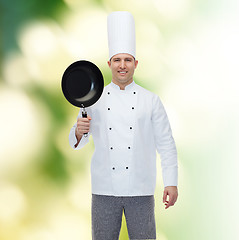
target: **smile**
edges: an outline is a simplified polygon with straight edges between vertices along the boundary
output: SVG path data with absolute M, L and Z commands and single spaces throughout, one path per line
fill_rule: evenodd
M 126 74 L 128 72 L 126 71 L 118 71 L 118 73 L 120 73 L 122 75 Z

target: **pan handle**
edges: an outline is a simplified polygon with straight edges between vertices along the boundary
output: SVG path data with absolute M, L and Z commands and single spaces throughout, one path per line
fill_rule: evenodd
M 87 118 L 87 112 L 84 110 L 82 113 L 82 117 L 85 118 Z
M 83 108 L 82 115 L 83 118 L 87 118 L 87 110 L 86 112 L 85 108 Z M 84 137 L 87 137 L 88 135 L 88 133 L 84 133 Z

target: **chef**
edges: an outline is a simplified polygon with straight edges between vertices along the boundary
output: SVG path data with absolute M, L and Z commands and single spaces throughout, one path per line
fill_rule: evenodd
M 112 82 L 104 88 L 101 98 L 93 105 L 87 109 L 88 117 L 83 119 L 81 109 L 77 121 L 70 131 L 69 142 L 73 149 L 81 149 L 89 140 L 89 135 L 92 135 L 95 147 L 95 151 L 92 158 L 91 165 L 92 201 L 92 240 L 117 240 L 121 229 L 122 214 L 124 213 L 126 220 L 128 232 L 130 239 L 156 239 L 156 233 L 154 209 L 154 196 L 156 181 L 156 150 L 160 155 L 164 188 L 163 200 L 166 209 L 175 204 L 178 195 L 177 188 L 178 169 L 176 148 L 167 115 L 160 99 L 157 95 L 136 84 L 133 79 L 134 72 L 137 67 L 135 40 L 135 26 L 133 16 L 128 12 L 112 12 L 107 18 L 108 30 L 109 58 L 108 63 L 112 73 Z

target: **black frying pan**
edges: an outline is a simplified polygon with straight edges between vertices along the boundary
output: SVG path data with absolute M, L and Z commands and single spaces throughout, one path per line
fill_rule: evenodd
M 71 104 L 77 107 L 83 108 L 82 117 L 87 118 L 87 113 L 84 108 L 92 105 L 97 102 L 103 92 L 104 84 L 103 76 L 101 72 L 97 66 L 89 61 L 82 60 L 73 63 L 66 69 L 63 75 L 62 80 L 62 90 L 65 97 Z M 86 138 L 87 133 L 83 134 Z
M 96 65 L 88 61 L 82 60 L 73 63 L 66 69 L 63 75 L 62 80 L 62 90 L 65 97 L 71 104 L 77 107 L 83 108 L 82 116 L 87 118 L 87 114 L 84 108 L 92 105 L 97 102 L 103 92 L 104 84 L 103 76 L 100 70 Z

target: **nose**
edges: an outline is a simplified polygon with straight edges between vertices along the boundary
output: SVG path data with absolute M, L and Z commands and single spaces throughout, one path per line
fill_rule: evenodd
M 123 59 L 120 64 L 120 68 L 123 69 L 125 68 L 125 61 Z

